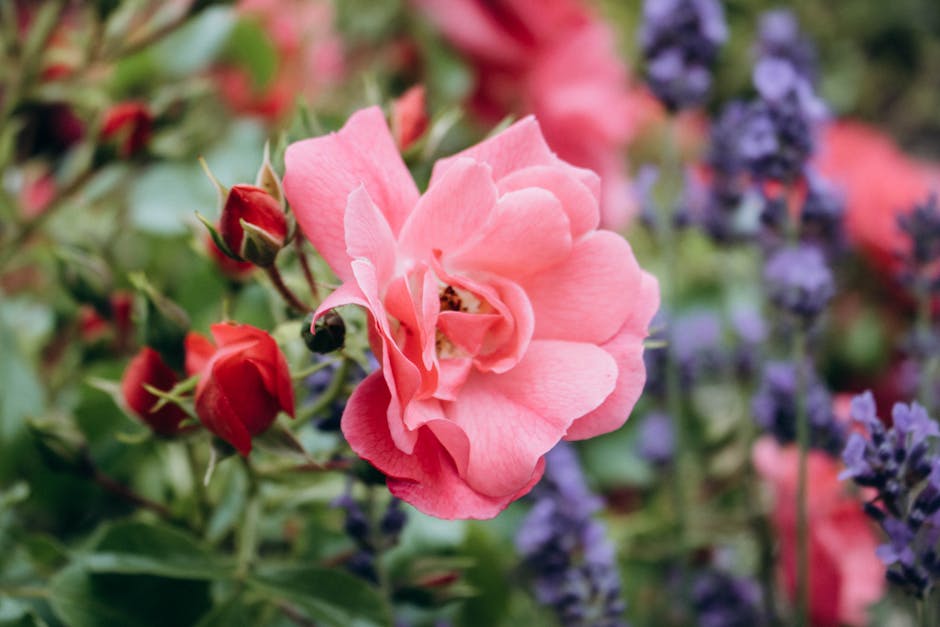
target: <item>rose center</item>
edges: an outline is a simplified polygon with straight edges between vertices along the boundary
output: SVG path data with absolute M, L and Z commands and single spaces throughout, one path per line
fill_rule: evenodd
M 484 300 L 467 290 L 440 282 L 439 288 L 440 311 L 462 312 L 471 314 L 492 312 L 493 308 Z M 439 359 L 447 359 L 467 356 L 467 352 L 457 345 L 438 327 L 435 334 L 435 345 Z

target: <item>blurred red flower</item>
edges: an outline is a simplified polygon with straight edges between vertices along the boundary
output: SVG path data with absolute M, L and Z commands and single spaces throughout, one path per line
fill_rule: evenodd
M 833 124 L 827 128 L 822 138 L 820 152 L 816 164 L 824 176 L 841 186 L 845 194 L 846 206 L 845 222 L 848 235 L 872 260 L 877 267 L 893 278 L 899 269 L 897 254 L 907 248 L 907 242 L 897 224 L 898 216 L 911 210 L 915 203 L 924 201 L 931 190 L 935 189 L 940 181 L 940 166 L 918 161 L 904 154 L 891 138 L 878 129 L 856 121 L 846 120 Z
M 823 453 L 811 451 L 808 458 L 809 566 L 810 613 L 812 626 L 865 625 L 867 606 L 881 598 L 885 582 L 884 566 L 875 554 L 879 542 L 869 521 L 863 512 L 861 502 L 846 491 L 846 485 L 837 478 L 842 464 Z M 784 584 L 791 598 L 795 598 L 798 576 L 796 563 L 798 450 L 795 446 L 781 447 L 772 438 L 764 437 L 756 443 L 753 452 L 753 461 L 758 472 L 770 486 L 774 496 L 773 522 L 780 541 L 780 563 Z

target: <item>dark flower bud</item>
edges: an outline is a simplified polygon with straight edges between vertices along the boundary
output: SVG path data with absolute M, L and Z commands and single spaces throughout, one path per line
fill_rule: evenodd
M 378 583 L 378 575 L 375 566 L 375 560 L 374 555 L 366 551 L 358 551 L 349 558 L 344 566 L 353 574 L 372 583 Z
M 313 314 L 308 315 L 301 330 L 301 335 L 309 350 L 316 353 L 328 353 L 342 348 L 344 344 L 346 331 L 345 324 L 341 316 L 334 311 L 330 310 L 314 321 Z
M 401 532 L 407 520 L 407 515 L 402 506 L 401 499 L 393 498 L 390 502 L 388 507 L 383 517 L 380 522 L 380 530 L 393 541 Z

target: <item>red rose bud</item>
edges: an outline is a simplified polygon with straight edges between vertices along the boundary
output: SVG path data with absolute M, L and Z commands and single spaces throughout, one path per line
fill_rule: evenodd
M 209 257 L 222 275 L 231 280 L 236 281 L 241 281 L 246 279 L 255 269 L 255 265 L 250 262 L 236 260 L 223 252 L 215 243 L 210 233 L 206 232 L 204 238 L 204 245 Z
M 261 267 L 267 267 L 273 264 L 278 252 L 284 245 L 287 234 L 287 221 L 279 202 L 262 188 L 251 185 L 241 184 L 232 187 L 227 194 L 220 216 L 219 231 L 224 242 L 234 254 Z
M 179 407 L 171 403 L 167 403 L 157 411 L 151 411 L 160 399 L 144 387 L 145 384 L 162 391 L 170 391 L 180 379 L 163 360 L 159 353 L 150 347 L 144 347 L 129 363 L 124 373 L 121 383 L 122 396 L 127 407 L 156 433 L 168 436 L 179 432 L 181 423 L 186 417 L 185 412 Z
M 127 291 L 120 290 L 112 293 L 110 297 L 111 313 L 111 319 L 114 325 L 118 350 L 122 349 L 130 344 L 134 330 L 133 310 L 134 306 L 134 301 L 133 294 Z
M 78 317 L 78 324 L 79 336 L 83 343 L 88 345 L 97 344 L 108 338 L 111 332 L 111 328 L 107 320 L 103 317 L 91 305 L 83 305 L 79 308 Z
M 141 151 L 149 143 L 152 133 L 153 117 L 144 102 L 129 101 L 113 105 L 105 114 L 101 130 L 101 137 L 103 141 L 112 143 L 117 146 L 118 154 L 123 158 L 127 158 Z
M 252 438 L 267 430 L 281 410 L 294 417 L 294 396 L 289 369 L 285 357 L 271 336 L 265 332 L 249 325 L 230 323 L 212 324 L 211 331 L 215 343 L 196 333 L 188 333 L 186 340 L 186 370 L 191 375 L 198 374 L 200 378 L 196 389 L 195 404 L 197 414 L 207 429 L 236 448 L 243 455 L 248 455 L 252 448 Z
M 408 90 L 392 104 L 391 129 L 394 138 L 401 151 L 406 151 L 417 139 L 423 135 L 428 126 L 428 119 L 426 107 L 425 89 L 423 85 L 416 85 Z

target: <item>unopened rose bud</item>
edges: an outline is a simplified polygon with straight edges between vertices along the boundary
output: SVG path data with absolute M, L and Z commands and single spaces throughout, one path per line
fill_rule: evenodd
M 214 342 L 196 333 L 190 333 L 186 340 L 186 369 L 189 374 L 200 376 L 195 395 L 195 409 L 202 423 L 207 429 L 233 446 L 245 457 L 252 451 L 252 439 L 268 430 L 281 410 L 293 418 L 295 411 L 294 395 L 289 368 L 282 352 L 272 337 L 263 330 L 244 324 L 222 323 L 212 325 L 211 330 Z
M 180 424 L 186 417 L 185 412 L 175 404 L 167 403 L 154 412 L 154 407 L 161 399 L 145 388 L 145 384 L 162 391 L 170 391 L 180 379 L 164 361 L 158 352 L 149 347 L 143 347 L 128 365 L 121 380 L 121 389 L 123 400 L 129 410 L 156 433 L 161 435 L 170 436 L 179 432 Z
M 101 129 L 101 137 L 104 142 L 114 144 L 120 157 L 127 158 L 136 154 L 146 147 L 150 140 L 152 133 L 153 117 L 145 103 L 130 101 L 113 105 L 105 114 Z
M 273 264 L 277 254 L 284 245 L 287 234 L 287 220 L 279 202 L 262 188 L 251 185 L 240 184 L 234 186 L 228 191 L 221 213 L 219 224 L 219 231 L 224 242 L 231 252 L 243 259 L 262 267 L 267 267 Z
M 308 315 L 301 329 L 301 335 L 308 349 L 316 353 L 328 353 L 343 347 L 346 333 L 345 323 L 339 314 L 331 309 L 313 323 L 313 314 Z
M 210 233 L 206 232 L 204 238 L 204 245 L 208 255 L 220 273 L 227 278 L 233 281 L 243 281 L 254 272 L 255 266 L 252 262 L 239 261 L 224 253 L 215 243 Z
M 127 291 L 120 290 L 112 293 L 109 299 L 111 307 L 111 320 L 115 328 L 117 347 L 122 349 L 130 344 L 134 328 L 133 311 L 134 303 L 133 294 Z
M 419 138 L 424 134 L 428 126 L 428 118 L 426 108 L 426 102 L 425 89 L 423 85 L 416 85 L 408 90 L 392 103 L 391 130 L 394 138 L 401 151 L 406 151 Z

